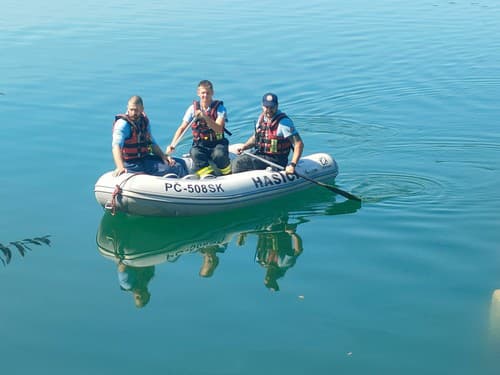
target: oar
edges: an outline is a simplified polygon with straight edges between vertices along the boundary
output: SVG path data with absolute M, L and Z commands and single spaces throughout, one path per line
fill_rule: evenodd
M 295 172 L 295 175 L 306 180 L 310 182 L 326 188 L 334 192 L 343 196 L 348 199 L 357 200 L 355 201 L 360 201 L 362 199 L 350 193 L 331 185 L 312 179 L 297 172 Z M 280 165 L 267 160 L 264 158 L 258 156 L 247 151 L 244 151 L 243 154 L 257 159 L 263 162 L 280 170 L 286 169 Z
M 192 125 L 196 119 L 196 117 L 194 117 L 192 121 L 188 124 L 187 124 L 185 128 L 180 135 L 177 139 L 175 139 L 177 140 L 170 145 L 174 147 L 172 148 L 176 148 L 178 144 L 182 139 L 187 132 L 189 128 L 190 129 Z

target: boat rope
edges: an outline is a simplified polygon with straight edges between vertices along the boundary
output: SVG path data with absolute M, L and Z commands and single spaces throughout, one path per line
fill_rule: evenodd
M 141 172 L 137 172 L 132 174 L 120 182 L 120 184 L 116 184 L 115 187 L 114 191 L 113 191 L 110 204 L 106 204 L 105 208 L 111 210 L 111 214 L 114 216 L 116 213 L 116 205 L 117 197 L 121 195 L 122 193 L 122 188 L 127 181 L 131 178 L 137 175 L 141 175 L 146 173 Z

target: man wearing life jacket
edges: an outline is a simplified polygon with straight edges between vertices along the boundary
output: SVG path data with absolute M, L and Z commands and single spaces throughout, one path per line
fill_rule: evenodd
M 132 96 L 128 102 L 126 114 L 119 114 L 115 116 L 115 121 L 113 125 L 112 146 L 112 153 L 116 168 L 113 173 L 116 177 L 123 173 L 132 172 L 141 172 L 153 175 L 162 175 L 173 173 L 181 177 L 186 174 L 185 168 L 182 164 L 180 160 L 178 162 L 164 154 L 152 136 L 150 123 L 145 113 L 142 98 L 138 96 Z
M 200 178 L 210 175 L 215 174 L 211 161 L 218 169 L 223 176 L 231 173 L 231 167 L 228 146 L 229 142 L 224 136 L 224 132 L 228 132 L 225 128 L 225 124 L 227 120 L 227 113 L 222 101 L 213 100 L 213 96 L 214 92 L 212 83 L 207 80 L 203 80 L 198 83 L 197 91 L 200 101 L 195 101 L 187 108 L 182 121 L 173 137 L 171 144 L 166 148 L 166 153 L 170 154 L 175 150 L 175 146 L 179 141 L 189 126 L 191 127 L 193 139 L 190 155 L 193 161 L 193 166 L 196 173 Z
M 262 111 L 255 125 L 255 132 L 244 144 L 241 148 L 237 149 L 238 157 L 233 161 L 232 172 L 237 173 L 250 170 L 261 169 L 265 169 L 270 165 L 263 161 L 251 156 L 245 154 L 241 155 L 244 151 L 253 148 L 253 153 L 263 159 L 267 160 L 272 163 L 282 165 L 285 169 L 286 173 L 291 174 L 295 173 L 295 168 L 302 154 L 304 145 L 302 140 L 291 119 L 283 112 L 278 109 L 278 99 L 276 95 L 272 93 L 267 93 L 263 96 L 262 103 Z M 290 163 L 288 159 L 291 149 L 294 149 Z

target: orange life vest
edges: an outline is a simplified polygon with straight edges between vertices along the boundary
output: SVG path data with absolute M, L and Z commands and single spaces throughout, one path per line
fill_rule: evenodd
M 193 143 L 195 144 L 207 142 L 208 143 L 212 143 L 220 140 L 224 138 L 224 133 L 216 133 L 213 129 L 209 128 L 205 120 L 201 119 L 197 119 L 192 125 Z M 221 101 L 216 100 L 212 102 L 208 111 L 203 111 L 203 113 L 209 116 L 215 121 L 217 118 L 217 108 L 224 103 Z M 200 109 L 200 105 L 199 101 L 194 101 L 193 106 L 194 112 Z
M 115 116 L 115 120 L 113 124 L 113 129 L 117 120 L 121 119 L 127 122 L 130 126 L 131 130 L 131 134 L 129 138 L 125 139 L 124 145 L 122 149 L 122 155 L 124 160 L 128 160 L 140 158 L 152 152 L 152 138 L 148 128 L 149 120 L 144 112 L 142 113 L 138 121 L 134 122 L 127 114 L 119 114 Z
M 284 112 L 280 112 L 271 119 L 267 121 L 264 120 L 264 114 L 262 113 L 259 118 L 255 134 L 256 144 L 256 149 L 261 153 L 275 155 L 288 155 L 291 148 L 291 143 L 287 138 L 277 135 L 278 126 L 281 120 L 288 117 Z

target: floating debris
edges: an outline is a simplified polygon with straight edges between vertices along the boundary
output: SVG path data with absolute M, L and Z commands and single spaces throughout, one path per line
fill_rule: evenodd
M 500 342 L 500 289 L 494 290 L 491 298 L 490 315 L 490 328 L 492 336 L 496 342 Z

